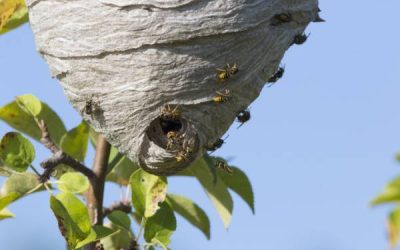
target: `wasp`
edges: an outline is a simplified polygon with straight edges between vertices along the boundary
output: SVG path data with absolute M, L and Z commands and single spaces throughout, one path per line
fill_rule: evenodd
M 91 98 L 85 102 L 85 106 L 82 108 L 81 113 L 84 113 L 88 115 L 92 115 L 97 110 L 99 106 L 99 102 L 94 100 L 93 101 L 93 97 Z
M 167 144 L 166 146 L 167 150 L 171 150 L 182 147 L 183 139 L 183 135 L 179 135 L 176 131 L 169 131 L 167 134 L 167 140 L 168 138 Z
M 180 120 L 182 112 L 181 111 L 179 107 L 179 105 L 175 105 L 175 107 L 171 107 L 168 103 L 166 106 L 165 105 L 161 111 L 161 119 L 162 119 L 166 121 L 175 121 Z
M 176 161 L 179 162 L 187 161 L 188 157 L 185 151 L 179 151 L 175 157 Z
M 270 25 L 271 24 L 273 26 L 277 26 L 282 24 L 284 23 L 288 23 L 292 21 L 293 19 L 291 14 L 289 13 L 279 13 L 281 14 L 277 14 L 272 17 Z
M 233 172 L 233 169 L 229 167 L 227 163 L 224 161 L 217 159 L 215 162 L 215 167 L 224 171 L 230 174 L 234 173 Z
M 177 162 L 187 161 L 190 155 L 193 151 L 194 150 L 190 147 L 186 147 L 185 149 L 178 151 L 177 156 L 176 154 L 175 158 Z
M 246 110 L 243 110 L 238 113 L 237 118 L 238 122 L 242 123 L 237 127 L 239 128 L 245 123 L 250 120 L 251 116 L 250 112 L 247 108 Z
M 310 35 L 307 35 L 303 33 L 301 34 L 302 33 L 295 35 L 294 40 L 293 38 L 292 44 L 295 44 L 300 45 L 305 43 L 309 36 Z
M 279 67 L 277 71 L 272 75 L 268 81 L 270 83 L 274 83 L 278 81 L 279 79 L 283 77 L 285 71 L 285 67 Z
M 205 147 L 207 151 L 214 151 L 222 147 L 222 145 L 226 142 L 224 141 L 228 138 L 229 134 L 228 136 L 224 138 L 226 139 L 220 139 L 222 138 L 217 139 L 214 143 Z
M 179 134 L 175 131 L 169 131 L 167 134 L 167 138 L 170 139 L 176 138 L 178 135 Z
M 237 65 L 235 62 L 232 66 L 229 64 L 223 69 L 221 69 L 217 68 L 217 75 L 218 79 L 223 80 L 225 80 L 236 74 L 239 70 Z
M 217 95 L 213 97 L 213 101 L 217 103 L 222 103 L 228 101 L 231 97 L 231 95 L 230 90 L 226 89 L 225 88 L 224 92 L 222 92 L 216 91 Z

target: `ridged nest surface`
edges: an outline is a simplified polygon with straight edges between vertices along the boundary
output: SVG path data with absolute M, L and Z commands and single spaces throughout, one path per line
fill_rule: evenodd
M 259 95 L 266 83 L 276 71 L 285 52 L 292 44 L 296 36 L 303 33 L 308 24 L 319 19 L 318 0 L 121 0 L 28 0 L 30 19 L 38 50 L 49 64 L 52 73 L 60 82 L 73 106 L 96 131 L 104 135 L 109 142 L 148 172 L 159 175 L 173 174 L 183 169 L 208 149 L 225 133 L 240 112 L 248 107 Z

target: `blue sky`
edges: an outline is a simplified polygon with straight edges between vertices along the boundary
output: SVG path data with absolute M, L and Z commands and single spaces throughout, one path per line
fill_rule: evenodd
M 172 249 L 232 249 L 315 250 L 368 250 L 387 249 L 385 230 L 385 218 L 390 207 L 370 208 L 368 203 L 382 188 L 387 181 L 400 173 L 400 165 L 395 162 L 394 156 L 400 148 L 400 97 L 400 38 L 398 16 L 400 2 L 396 0 L 376 1 L 321 1 L 322 16 L 328 21 L 323 24 L 313 24 L 306 30 L 312 34 L 305 45 L 293 47 L 288 51 L 283 61 L 286 66 L 286 73 L 282 80 L 270 88 L 265 88 L 262 94 L 251 106 L 252 120 L 238 130 L 232 125 L 226 145 L 215 154 L 227 157 L 234 156 L 232 163 L 240 167 L 247 173 L 253 184 L 256 201 L 256 216 L 252 215 L 244 203 L 235 195 L 233 221 L 228 231 L 224 231 L 222 223 L 199 185 L 192 180 L 181 178 L 171 179 L 169 188 L 171 192 L 179 193 L 193 198 L 209 213 L 212 226 L 212 239 L 208 242 L 202 234 L 181 219 L 178 220 L 178 231 L 173 237 Z M 58 112 L 62 114 L 67 127 L 71 128 L 80 122 L 79 116 L 69 105 L 60 86 L 50 76 L 47 66 L 37 53 L 29 26 L 25 26 L 0 38 L 0 105 L 7 103 L 19 94 L 32 93 L 48 103 Z M 0 240 L 2 249 L 13 250 L 37 249 L 46 250 L 63 249 L 64 244 L 49 208 L 47 193 L 34 195 L 11 206 L 11 210 L 17 214 L 17 219 L 2 221 L 0 225 Z M 119 190 L 111 185 L 107 187 L 107 205 L 119 197 Z M 43 159 L 50 154 L 38 145 L 37 159 Z M 4 123 L 0 123 L 0 135 L 10 130 Z

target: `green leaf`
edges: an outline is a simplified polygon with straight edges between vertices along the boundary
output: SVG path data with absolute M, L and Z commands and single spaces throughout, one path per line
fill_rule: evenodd
M 69 131 L 62 137 L 61 142 L 61 147 L 64 152 L 71 156 L 79 161 L 83 162 L 85 158 L 87 150 L 88 145 L 89 133 L 89 127 L 86 122 L 82 121 L 78 126 Z
M 41 185 L 36 175 L 32 173 L 24 172 L 26 173 L 17 173 L 13 174 L 8 178 L 7 178 L 2 187 L 0 191 L 0 197 L 12 193 L 16 193 L 20 197 L 30 193 L 31 192 Z
M 133 172 L 134 172 L 139 169 L 139 166 L 134 163 L 126 157 L 122 156 L 112 169 L 107 176 L 107 180 L 110 181 L 120 184 L 125 186 L 129 184 L 129 179 Z
M 0 176 L 7 177 L 8 177 L 12 174 L 16 172 L 12 170 L 7 168 L 0 158 Z
M 389 244 L 390 242 L 391 249 L 395 249 L 400 239 L 400 207 L 397 207 L 396 209 L 389 214 L 388 221 L 388 227 L 387 225 Z
M 115 234 L 110 237 L 104 238 L 101 242 L 103 245 L 104 249 L 111 250 L 129 249 L 129 247 L 133 238 L 133 234 L 131 230 L 127 230 L 112 223 L 109 223 L 107 226 L 114 230 L 119 230 L 119 232 Z
M 8 32 L 28 22 L 29 20 L 28 12 L 26 7 L 21 9 L 20 10 L 15 12 L 14 14 L 4 26 L 1 30 L 0 28 L 0 35 Z
M 2 34 L 7 32 L 15 28 L 28 21 L 28 17 L 27 10 L 24 0 L 4 0 L 0 1 L 0 34 Z
M 142 221 L 142 217 L 143 218 L 140 214 L 136 212 L 133 212 L 130 214 L 133 219 L 136 223 L 140 225 Z
M 5 209 L 0 210 L 0 220 L 5 220 L 3 219 L 11 218 L 15 217 L 15 214 L 11 213 L 8 209 L 4 208 Z
M 396 159 L 399 163 L 400 161 L 400 154 L 399 152 L 396 156 Z
M 38 98 L 31 94 L 27 94 L 23 95 L 16 97 L 16 101 L 20 108 L 24 110 L 27 113 L 35 117 L 36 117 L 40 114 L 42 107 L 41 102 Z
M 213 180 L 213 176 L 204 158 L 199 158 L 188 170 L 192 175 L 196 176 L 208 196 L 212 202 L 224 224 L 225 228 L 228 228 L 231 220 L 233 207 L 233 201 L 227 187 L 223 181 L 218 178 L 215 183 Z
M 210 222 L 208 217 L 206 213 L 195 203 L 189 199 L 182 196 L 171 194 L 167 194 L 167 201 L 173 210 L 179 214 L 193 225 L 199 229 L 203 232 L 207 239 L 210 239 Z
M 153 175 L 148 173 L 141 169 L 139 169 L 133 173 L 130 179 L 130 183 L 132 192 L 132 202 L 136 212 L 143 216 L 147 218 L 153 216 L 159 208 L 158 204 L 163 202 L 166 198 L 167 182 L 166 178 Z
M 117 210 L 108 215 L 108 219 L 110 220 L 110 227 L 114 229 L 119 229 L 119 233 L 112 236 L 103 240 L 102 243 L 105 249 L 114 250 L 127 249 L 130 245 L 133 238 L 133 234 L 131 230 L 131 221 L 129 216 L 125 213 Z
M 155 215 L 147 219 L 144 230 L 144 237 L 147 242 L 157 244 L 166 249 L 166 247 L 170 242 L 170 238 L 172 234 L 176 229 L 177 225 L 175 216 L 173 211 L 167 203 L 161 203 L 160 208 Z
M 108 165 L 107 174 L 111 172 L 116 165 L 121 161 L 124 156 L 124 155 L 119 152 L 115 147 L 111 147 L 109 158 Z
M 239 195 L 248 205 L 254 214 L 255 213 L 254 202 L 254 196 L 252 187 L 250 182 L 248 178 L 245 173 L 238 168 L 236 167 L 230 166 L 230 167 L 233 172 L 232 174 L 227 173 L 223 171 L 218 171 L 218 175 L 220 178 L 228 187 L 230 189 Z
M 57 182 L 58 184 L 58 189 L 63 192 L 78 193 L 82 193 L 88 189 L 90 184 L 88 178 L 80 173 L 76 172 L 69 172 L 71 173 L 67 173 L 63 174 Z
M 203 157 L 204 161 L 206 164 L 208 168 L 210 173 L 211 173 L 213 182 L 214 184 L 215 185 L 218 179 L 217 169 L 215 165 L 215 161 L 214 158 L 210 157 L 208 154 L 204 154 Z
M 131 221 L 129 217 L 126 213 L 116 210 L 118 211 L 113 211 L 112 213 L 108 215 L 109 220 L 114 224 L 129 231 L 131 226 Z
M 50 206 L 58 221 L 60 230 L 67 242 L 69 247 L 75 248 L 79 242 L 84 241 L 88 237 L 92 230 L 88 212 L 84 204 L 77 198 L 73 194 L 69 193 L 61 193 L 56 196 L 50 196 Z
M 76 248 L 77 249 L 81 248 L 86 245 L 92 242 L 97 241 L 103 239 L 107 237 L 110 237 L 118 233 L 120 231 L 118 230 L 114 230 L 107 227 L 102 226 L 98 225 L 94 225 L 89 234 L 85 239 L 77 243 Z
M 2 120 L 15 129 L 39 141 L 41 136 L 41 132 L 36 123 L 33 116 L 29 113 L 25 112 L 17 103 L 18 102 L 14 101 L 0 108 L 0 120 Z M 65 126 L 62 121 L 56 113 L 46 104 L 42 102 L 41 105 L 41 110 L 37 118 L 39 120 L 44 120 L 47 126 L 52 139 L 59 145 L 61 138 L 66 132 Z
M 31 137 L 39 141 L 41 136 L 41 133 L 33 117 L 20 108 L 21 107 L 14 101 L 0 108 L 0 119 L 7 123 L 8 125 L 21 132 L 26 134 Z
M 400 176 L 394 179 L 385 186 L 384 191 L 371 201 L 371 205 L 377 205 L 385 203 L 395 202 L 399 202 L 400 200 Z
M 6 207 L 14 201 L 18 199 L 20 196 L 21 195 L 15 192 L 11 192 L 13 193 L 10 193 L 0 196 L 0 210 L 4 209 Z
M 27 170 L 27 169 L 34 159 L 35 155 L 35 151 L 33 146 L 30 141 L 25 138 L 20 134 L 15 132 L 8 132 L 2 139 L 0 143 L 0 157 L 6 166 L 14 170 L 19 172 L 23 172 Z
M 89 127 L 86 122 L 82 121 L 79 125 L 66 133 L 62 138 L 60 144 L 63 151 L 75 159 L 79 161 L 83 162 L 86 156 L 88 146 L 89 134 Z M 60 164 L 56 169 L 55 173 L 55 177 L 58 178 L 65 173 L 73 171 L 71 167 L 67 166 L 68 165 Z

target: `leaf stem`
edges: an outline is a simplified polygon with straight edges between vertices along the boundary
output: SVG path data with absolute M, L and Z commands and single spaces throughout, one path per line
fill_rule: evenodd
M 138 242 L 140 238 L 142 233 L 147 220 L 145 217 L 142 217 L 141 223 L 140 226 L 139 231 L 136 238 L 136 242 Z
M 51 195 L 53 195 L 53 193 L 51 189 L 49 188 L 47 183 L 45 183 L 43 184 L 46 189 L 50 194 Z
M 36 175 L 41 176 L 41 175 L 37 170 L 31 163 L 30 166 L 30 167 Z

